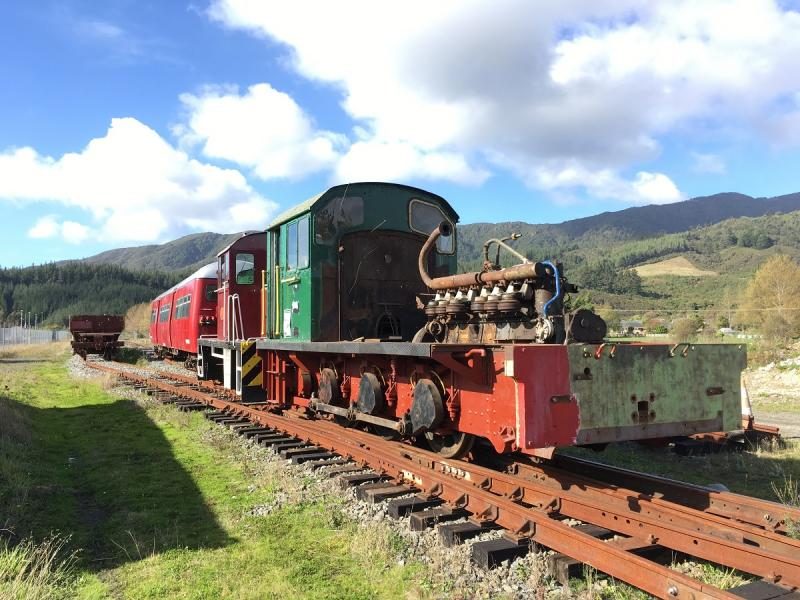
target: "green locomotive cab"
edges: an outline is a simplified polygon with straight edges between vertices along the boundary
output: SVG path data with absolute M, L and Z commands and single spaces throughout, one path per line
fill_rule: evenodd
M 267 230 L 267 259 L 265 317 L 264 330 L 268 338 L 320 342 L 363 340 L 409 341 L 425 322 L 425 316 L 417 307 L 428 290 L 418 275 L 418 255 L 430 232 L 443 221 L 450 222 L 452 233 L 438 240 L 436 252 L 431 252 L 427 264 L 430 274 L 445 275 L 455 271 L 457 244 L 455 227 L 459 217 L 445 199 L 426 191 L 403 185 L 383 183 L 352 183 L 334 187 L 302 203 L 277 217 Z

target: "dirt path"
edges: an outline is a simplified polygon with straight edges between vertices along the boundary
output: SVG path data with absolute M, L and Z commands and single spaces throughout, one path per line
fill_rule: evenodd
M 755 369 L 750 369 L 745 372 L 744 379 L 757 423 L 778 426 L 784 438 L 800 438 L 800 356 L 790 358 Z

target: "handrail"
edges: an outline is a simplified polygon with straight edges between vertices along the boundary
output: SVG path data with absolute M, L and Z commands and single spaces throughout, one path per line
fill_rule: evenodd
M 240 298 L 238 294 L 233 294 L 228 297 L 227 313 L 226 315 L 227 319 L 228 337 L 230 341 L 238 341 L 244 333 L 243 320 L 242 321 Z

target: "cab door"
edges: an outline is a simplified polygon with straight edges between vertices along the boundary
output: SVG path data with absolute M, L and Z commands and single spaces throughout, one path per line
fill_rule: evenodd
M 279 297 L 281 272 L 280 259 L 280 226 L 267 232 L 267 259 L 266 264 L 267 274 L 265 283 L 266 287 L 267 303 L 265 314 L 267 336 L 271 338 L 277 338 L 281 336 L 281 315 Z
M 228 285 L 228 274 L 229 252 L 226 252 L 218 257 L 217 282 L 217 337 L 220 339 L 227 339 L 228 325 L 226 317 L 229 290 Z
M 279 270 L 279 305 L 278 322 L 280 326 L 279 337 L 296 340 L 310 340 L 311 316 L 311 272 L 309 259 L 310 249 L 310 219 L 308 214 L 281 226 L 281 234 Z

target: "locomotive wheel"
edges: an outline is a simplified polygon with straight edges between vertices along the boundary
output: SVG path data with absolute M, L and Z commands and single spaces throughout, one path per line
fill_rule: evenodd
M 434 434 L 429 432 L 425 434 L 425 440 L 429 448 L 434 452 L 445 458 L 459 459 L 463 457 L 471 451 L 475 441 L 475 436 L 471 434 L 460 432 L 444 435 Z

